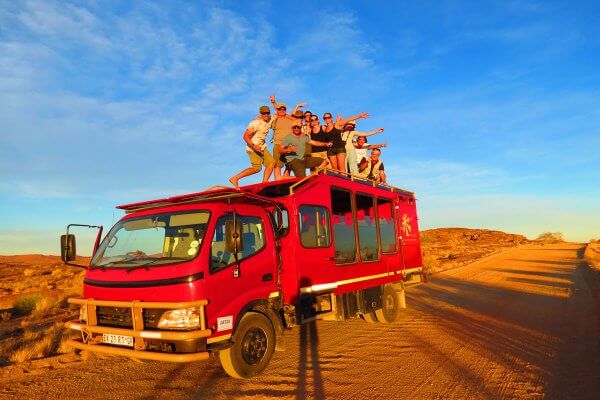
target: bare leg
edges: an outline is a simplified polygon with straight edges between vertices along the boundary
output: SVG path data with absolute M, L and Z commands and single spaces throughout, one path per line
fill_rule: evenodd
M 331 164 L 332 169 L 337 170 L 338 170 L 337 161 L 337 159 L 335 155 L 329 157 L 329 160 Z
M 275 163 L 273 163 L 266 166 L 264 171 L 263 178 L 262 182 L 267 182 L 269 179 L 272 173 L 275 166 Z
M 229 179 L 229 181 L 233 184 L 235 188 L 239 188 L 238 182 L 240 179 L 257 173 L 262 169 L 256 169 L 252 167 L 250 167 L 241 171 L 241 172 L 234 176 Z
M 341 172 L 347 172 L 346 169 L 346 154 L 344 153 L 339 153 L 341 154 L 337 154 L 337 158 L 338 168 Z

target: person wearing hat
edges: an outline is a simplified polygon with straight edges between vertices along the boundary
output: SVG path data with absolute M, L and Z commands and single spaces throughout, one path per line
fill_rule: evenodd
M 259 108 L 260 117 L 251 121 L 243 135 L 243 139 L 247 145 L 246 151 L 250 160 L 251 166 L 243 170 L 228 180 L 237 188 L 240 179 L 260 172 L 264 164 L 265 169 L 262 182 L 268 181 L 272 173 L 275 166 L 275 161 L 266 146 L 266 137 L 272 126 L 273 120 L 270 113 L 270 108 L 264 105 Z
M 344 129 L 342 133 L 342 139 L 345 143 L 346 156 L 347 162 L 349 169 L 350 174 L 354 175 L 358 175 L 358 161 L 356 152 L 356 148 L 354 144 L 355 138 L 362 137 L 366 137 L 385 131 L 381 128 L 367 132 L 359 132 L 355 130 L 356 124 L 356 120 L 350 120 L 345 124 Z
M 306 103 L 301 103 L 295 106 L 292 115 L 288 114 L 287 113 L 287 107 L 285 103 L 276 101 L 275 94 L 270 96 L 270 100 L 276 112 L 273 122 L 272 128 L 274 133 L 273 136 L 273 155 L 276 162 L 275 169 L 275 180 L 279 180 L 282 178 L 281 169 L 284 165 L 284 161 L 279 151 L 279 147 L 284 137 L 292 133 L 292 124 L 296 119 L 292 116 L 298 109 L 306 105 Z
M 306 145 L 331 147 L 333 143 L 316 141 L 311 139 L 301 132 L 301 123 L 294 123 L 292 127 L 292 134 L 288 135 L 284 138 L 280 147 L 280 152 L 285 155 L 286 161 L 286 165 L 293 171 L 295 176 L 301 178 L 306 177 L 306 168 L 322 168 L 327 165 L 327 161 L 321 158 L 313 157 L 306 154 Z

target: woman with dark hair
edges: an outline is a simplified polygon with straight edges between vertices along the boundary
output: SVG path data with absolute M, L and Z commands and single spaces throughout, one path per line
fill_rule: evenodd
M 325 124 L 324 132 L 329 136 L 327 141 L 333 142 L 333 146 L 328 151 L 328 157 L 332 168 L 341 172 L 346 173 L 346 143 L 342 136 L 342 128 L 350 121 L 359 119 L 368 118 L 369 114 L 365 112 L 345 119 L 338 115 L 335 124 L 331 113 L 325 113 L 323 117 Z

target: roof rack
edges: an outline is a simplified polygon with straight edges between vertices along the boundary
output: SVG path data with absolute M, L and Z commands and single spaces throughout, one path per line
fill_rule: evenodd
M 165 198 L 121 205 L 115 207 L 130 213 L 168 206 L 215 201 L 226 200 L 231 201 L 235 199 L 244 198 L 262 204 L 268 204 L 277 206 L 282 204 L 268 197 L 256 194 L 257 189 L 261 184 L 256 184 L 238 188 L 219 186 L 214 186 L 204 191 L 188 194 L 173 196 Z M 415 196 L 413 192 L 405 190 L 389 185 L 378 183 L 372 180 L 360 178 L 351 174 L 330 169 L 323 168 L 319 168 L 312 174 L 293 183 L 289 188 L 289 194 L 293 195 L 295 191 L 320 175 L 325 175 L 332 176 L 377 188 L 411 196 Z M 267 184 L 273 184 L 273 181 Z
M 223 200 L 230 200 L 243 197 L 261 203 L 265 203 L 274 205 L 278 205 L 279 203 L 271 199 L 262 196 L 249 193 L 233 188 L 222 187 L 217 189 L 211 188 L 207 191 L 170 197 L 165 199 L 158 199 L 149 201 L 120 205 L 115 208 L 124 210 L 126 213 L 130 213 L 168 206 Z
M 289 188 L 290 194 L 291 196 L 297 187 L 314 178 L 319 175 L 326 175 L 333 176 L 352 181 L 366 185 L 407 195 L 414 196 L 414 192 L 409 191 L 395 187 L 395 186 L 379 183 L 373 180 L 362 178 L 352 174 L 331 169 L 324 167 L 316 169 L 312 174 L 298 181 Z

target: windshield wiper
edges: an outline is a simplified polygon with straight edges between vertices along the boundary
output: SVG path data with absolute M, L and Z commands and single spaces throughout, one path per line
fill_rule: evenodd
M 132 263 L 132 259 L 127 259 L 125 260 L 113 261 L 107 262 L 103 264 L 94 265 L 89 269 L 101 269 L 102 271 L 106 271 L 107 267 L 112 265 L 121 264 L 126 264 L 124 263 L 130 264 Z
M 141 264 L 130 267 L 125 269 L 126 272 L 131 272 L 137 269 L 143 268 L 147 270 L 149 270 L 148 266 L 149 266 L 158 262 L 158 261 L 169 260 L 185 260 L 188 258 L 176 257 L 165 257 L 161 258 L 157 258 L 151 261 Z

